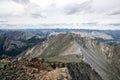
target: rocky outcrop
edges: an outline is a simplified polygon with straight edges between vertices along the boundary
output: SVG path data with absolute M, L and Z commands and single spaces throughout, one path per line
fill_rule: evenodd
M 75 63 L 68 63 L 56 62 L 52 62 L 46 61 L 43 59 L 34 58 L 30 59 L 18 59 L 20 60 L 14 59 L 10 59 L 6 57 L 3 57 L 0 61 L 0 65 L 2 62 L 3 67 L 0 66 L 0 80 L 102 80 L 102 79 L 95 70 L 92 69 L 89 64 L 83 62 Z
M 91 68 L 89 64 L 82 62 L 78 63 L 69 63 L 68 62 L 67 67 L 72 78 L 72 80 L 103 80 L 95 70 Z
M 0 80 L 71 80 L 71 78 L 69 74 L 68 69 L 64 66 L 67 64 L 56 62 L 58 63 L 54 63 L 46 62 L 42 59 L 40 60 L 36 58 L 32 58 L 34 59 L 24 59 L 20 60 L 14 59 L 10 60 L 8 59 L 0 60 L 0 65 L 1 63 L 5 65 L 4 67 L 0 67 Z M 63 64 L 65 65 L 60 65 Z

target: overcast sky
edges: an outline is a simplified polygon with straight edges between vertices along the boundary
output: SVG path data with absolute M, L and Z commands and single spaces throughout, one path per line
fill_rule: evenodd
M 34 25 L 41 24 L 54 24 L 58 23 L 61 24 L 65 23 L 69 24 L 70 23 L 77 24 L 89 23 L 106 24 L 120 24 L 120 0 L 0 0 L 0 23 L 1 25 L 5 24 L 14 24 L 18 25 L 25 24 L 30 24 Z M 119 27 L 118 25 L 114 27 L 112 25 L 112 29 L 120 29 L 120 25 Z M 92 26 L 92 28 L 100 28 L 100 26 Z M 73 26 L 69 26 L 69 28 L 74 28 Z M 110 27 L 107 26 L 105 29 Z M 79 28 L 79 26 L 75 27 L 78 28 Z M 61 28 L 58 26 L 57 26 L 57 27 Z M 103 27 L 102 27 L 103 29 L 105 28 Z M 88 27 L 83 27 L 86 28 Z M 11 28 L 13 28 L 12 26 Z M 2 26 L 0 27 L 1 28 Z

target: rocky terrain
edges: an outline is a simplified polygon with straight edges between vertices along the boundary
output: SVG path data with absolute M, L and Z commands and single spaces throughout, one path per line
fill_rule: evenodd
M 82 36 L 78 34 L 68 33 L 66 34 L 60 34 L 49 38 L 48 41 L 41 43 L 43 44 L 38 44 L 31 48 L 30 48 L 19 55 L 18 57 L 22 57 L 31 58 L 35 57 L 40 58 L 44 58 L 49 61 L 54 62 L 80 62 L 82 60 L 90 65 L 92 65 L 91 66 L 104 80 L 118 80 L 120 79 L 119 70 L 120 69 L 119 66 L 120 53 L 120 49 L 114 46 L 111 46 L 107 44 L 99 42 L 94 39 L 84 37 L 80 37 Z
M 72 80 L 103 80 L 94 69 L 91 68 L 90 65 L 87 64 L 83 62 L 79 62 L 81 63 L 69 63 L 68 62 L 67 67 L 72 78 Z M 79 75 L 78 76 L 78 74 L 79 74 Z
M 0 60 L 0 65 L 2 62 L 3 67 L 0 66 L 0 80 L 102 80 L 102 79 L 98 74 L 98 73 L 93 70 L 92 69 L 88 64 L 83 62 L 77 63 L 66 63 L 56 62 L 52 62 L 44 61 L 44 59 L 36 59 L 38 58 L 28 59 L 17 60 L 15 59 L 4 58 Z

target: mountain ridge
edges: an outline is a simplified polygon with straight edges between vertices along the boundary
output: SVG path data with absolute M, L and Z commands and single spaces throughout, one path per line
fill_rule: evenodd
M 48 39 L 48 41 L 44 42 L 40 45 L 36 45 L 38 46 L 33 47 L 27 51 L 26 49 L 26 51 L 22 53 L 21 57 L 35 57 L 40 58 L 38 57 L 43 58 L 50 58 L 54 60 L 55 60 L 54 56 L 55 58 L 55 55 L 57 60 L 57 57 L 61 57 L 66 56 L 63 54 L 72 55 L 76 55 L 76 57 L 73 57 L 79 60 L 82 60 L 86 62 L 92 66 L 92 68 L 94 68 L 104 80 L 108 80 L 117 79 L 115 80 L 119 79 L 119 74 L 115 71 L 117 70 L 113 68 L 116 67 L 112 65 L 113 61 L 112 62 L 114 54 L 118 54 L 119 52 L 120 51 L 116 52 L 118 51 L 115 52 L 114 47 L 104 43 L 99 42 L 94 39 L 86 38 L 81 37 L 78 33 L 78 35 L 72 33 L 68 33 L 66 34 L 61 34 L 54 36 L 53 37 Z M 73 47 L 77 46 L 76 47 L 76 49 L 71 50 L 70 47 L 74 46 Z M 117 59 L 117 55 L 115 56 L 118 61 L 120 56 L 119 55 Z M 75 59 L 72 59 L 72 56 L 70 57 L 73 61 Z M 112 72 L 111 70 L 114 69 L 113 71 L 115 72 Z M 33 50 L 30 52 L 28 51 Z M 41 51 L 42 50 L 44 51 Z M 114 75 L 115 74 L 117 75 Z
M 17 31 L 1 30 L 0 33 L 0 52 L 1 50 L 0 55 L 4 55 L 13 56 L 13 57 L 17 55 L 28 48 L 29 47 L 45 39 L 41 37 L 41 36 L 33 34 L 29 32 Z

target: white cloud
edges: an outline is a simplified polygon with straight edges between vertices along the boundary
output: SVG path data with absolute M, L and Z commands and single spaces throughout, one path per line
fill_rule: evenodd
M 23 12 L 23 6 L 22 6 L 11 1 L 4 1 L 0 3 L 0 16 L 2 17 L 6 17 L 7 16 L 8 17 L 13 16 L 19 13 Z
M 25 5 L 31 2 L 28 0 L 13 0 L 14 2 L 19 3 L 23 5 Z
M 109 24 L 110 23 L 120 23 L 120 0 L 0 0 L 0 21 L 5 20 L 7 24 L 30 24 L 47 23 L 76 23 L 93 22 Z
M 91 12 L 92 8 L 91 10 L 92 6 L 92 0 L 88 0 L 90 1 L 85 1 L 85 2 L 78 4 L 80 3 L 73 3 L 75 4 L 72 3 L 68 5 L 65 9 L 65 12 L 69 15 L 74 14 L 78 12 L 82 13 L 80 12 L 82 12 L 86 13 Z

